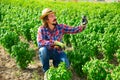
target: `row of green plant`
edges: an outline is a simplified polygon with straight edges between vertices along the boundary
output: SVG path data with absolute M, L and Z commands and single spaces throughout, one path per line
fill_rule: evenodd
M 82 69 L 84 73 L 86 73 L 87 76 L 88 74 L 87 79 L 90 80 L 119 80 L 120 79 L 119 74 L 120 76 L 120 65 L 116 66 L 116 68 L 113 64 L 109 64 L 108 62 L 102 60 L 94 59 L 90 61 L 85 63 L 85 64 Z
M 2 33 L 1 34 L 0 43 L 10 55 L 10 56 L 14 58 L 18 67 L 22 69 L 25 69 L 28 65 L 32 61 L 34 56 L 35 56 L 35 54 L 34 50 L 29 48 L 29 44 L 26 42 L 20 41 L 20 39 L 17 33 L 13 31 L 7 30 L 6 27 L 2 27 L 1 30 Z

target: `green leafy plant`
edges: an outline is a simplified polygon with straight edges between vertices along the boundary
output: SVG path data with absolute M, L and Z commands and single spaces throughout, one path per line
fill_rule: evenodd
M 110 71 L 115 67 L 113 65 L 109 64 L 106 62 L 101 60 L 95 59 L 93 60 L 92 60 L 88 62 L 86 62 L 82 69 L 83 69 L 83 72 L 88 76 L 86 77 L 90 80 L 104 80 L 106 78 L 107 74 L 110 74 Z
M 112 74 L 107 75 L 106 80 L 119 80 L 120 78 L 120 65 L 119 65 L 115 67 L 111 73 Z
M 16 32 L 10 31 L 8 31 L 5 33 L 4 34 L 1 38 L 0 40 L 2 41 L 0 41 L 4 48 L 10 53 L 11 53 L 11 48 L 12 46 L 17 44 L 20 40 L 18 34 Z
M 51 67 L 46 73 L 47 77 L 47 80 L 71 80 L 71 75 L 72 77 L 71 72 L 71 71 L 67 69 L 65 63 L 63 62 L 61 62 L 58 67 L 58 68 Z
M 120 49 L 118 49 L 116 53 L 117 60 L 120 64 Z
M 35 45 L 37 45 L 37 39 L 36 41 L 37 35 L 38 27 L 35 27 L 30 29 L 31 37 L 31 38 Z
M 12 54 L 11 55 L 14 59 L 15 57 L 16 62 L 19 68 L 20 67 L 21 69 L 25 69 L 32 60 L 35 54 L 34 50 L 30 49 L 29 48 L 29 44 L 28 43 L 20 42 L 16 45 L 12 46 Z
M 118 45 L 119 47 L 118 42 L 117 40 L 116 42 L 117 38 L 116 34 L 110 33 L 105 33 L 103 36 L 101 46 L 102 46 L 102 50 L 104 54 L 103 54 L 105 58 L 105 59 L 109 60 L 113 58 L 113 55 L 117 52 L 115 51 L 119 48 Z
M 26 41 L 30 41 L 31 39 L 30 28 L 32 27 L 28 24 L 30 23 L 24 23 L 22 27 L 23 28 L 20 28 L 21 31 L 23 36 L 28 40 Z
M 111 74 L 112 80 L 119 80 L 120 78 L 120 65 L 116 67 Z

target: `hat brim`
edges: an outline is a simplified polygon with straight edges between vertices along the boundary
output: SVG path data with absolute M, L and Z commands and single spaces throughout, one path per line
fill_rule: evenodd
M 41 20 L 48 15 L 53 13 L 57 13 L 55 12 L 50 12 L 48 13 L 47 13 L 41 16 L 40 17 Z

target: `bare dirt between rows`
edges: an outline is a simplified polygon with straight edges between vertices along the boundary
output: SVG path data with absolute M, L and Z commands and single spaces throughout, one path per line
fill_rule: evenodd
M 43 80 L 44 73 L 42 72 L 42 68 L 41 64 L 39 60 L 38 54 L 36 51 L 36 56 L 34 57 L 34 61 L 30 64 L 29 65 L 27 68 L 28 69 L 23 70 L 19 69 L 16 64 L 15 61 L 16 60 L 11 57 L 10 56 L 4 49 L 1 45 L 0 47 L 0 80 Z M 72 80 L 84 80 L 86 79 L 82 79 L 79 77 L 78 76 L 74 71 L 75 70 L 71 70 L 73 75 Z

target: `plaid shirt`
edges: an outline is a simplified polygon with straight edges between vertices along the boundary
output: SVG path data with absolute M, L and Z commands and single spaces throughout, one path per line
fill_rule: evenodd
M 82 31 L 82 27 L 80 26 L 76 27 L 72 27 L 62 24 L 57 24 L 59 25 L 55 25 L 57 26 L 51 31 L 49 28 L 41 26 L 39 27 L 37 37 L 37 41 L 39 48 L 43 46 L 46 46 L 49 50 L 49 48 L 53 48 L 54 44 L 54 40 L 55 42 L 56 40 L 62 42 L 62 39 L 63 35 L 69 33 L 67 34 L 72 34 L 77 33 Z

